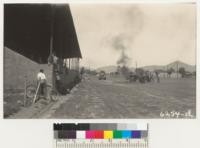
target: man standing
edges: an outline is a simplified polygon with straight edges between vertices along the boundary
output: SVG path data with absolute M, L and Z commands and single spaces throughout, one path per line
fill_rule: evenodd
M 47 89 L 46 84 L 47 86 L 46 81 L 46 77 L 44 73 L 44 70 L 42 69 L 40 69 L 40 71 L 37 75 L 38 85 L 40 85 L 39 88 L 39 94 L 44 97 L 46 98 L 47 96 Z

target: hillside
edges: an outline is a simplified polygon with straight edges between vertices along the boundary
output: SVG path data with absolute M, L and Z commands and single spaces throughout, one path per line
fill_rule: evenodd
M 165 66 L 154 65 L 150 65 L 150 66 L 139 67 L 149 71 L 153 71 L 157 69 L 161 69 L 164 70 L 165 68 Z
M 113 66 L 112 65 L 108 66 L 102 67 L 96 69 L 97 72 L 104 71 L 107 73 L 116 72 L 117 68 L 117 66 Z
M 172 69 L 177 70 L 177 66 L 178 64 L 178 68 L 183 67 L 184 67 L 186 71 L 192 72 L 196 71 L 196 67 L 195 65 L 191 65 L 184 63 L 180 61 L 177 61 L 170 63 L 166 65 L 152 65 L 141 67 L 138 68 L 142 68 L 149 71 L 153 71 L 157 69 L 165 70 L 170 68 L 174 68 Z M 96 68 L 97 72 L 98 72 L 102 70 L 106 72 L 106 73 L 115 72 L 117 70 L 117 66 L 113 66 L 111 65 L 109 66 L 101 67 L 97 69 Z M 134 67 L 130 67 L 130 68 L 133 72 L 135 68 Z
M 192 72 L 196 71 L 196 66 L 195 65 L 191 65 L 184 63 L 180 61 L 176 61 L 174 62 L 173 62 L 167 65 L 168 68 L 172 68 L 176 70 L 177 68 L 178 66 L 178 68 L 183 67 L 184 67 L 186 71 Z
M 184 67 L 186 71 L 192 72 L 196 71 L 196 67 L 195 65 L 191 65 L 184 63 L 180 61 L 177 61 L 170 63 L 166 65 L 160 66 L 161 65 L 156 65 L 148 66 L 140 67 L 146 70 L 153 71 L 156 69 L 160 69 L 165 70 L 170 68 L 174 68 L 172 69 L 177 70 L 177 66 L 178 68 L 183 67 Z

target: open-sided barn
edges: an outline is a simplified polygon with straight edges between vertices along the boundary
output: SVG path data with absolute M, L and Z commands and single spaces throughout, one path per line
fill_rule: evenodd
M 4 89 L 17 88 L 23 88 L 25 77 L 30 81 L 36 79 L 36 75 L 40 68 L 43 68 L 45 72 L 47 72 L 49 82 L 52 83 L 54 79 L 54 69 L 53 64 L 48 64 L 48 59 L 52 54 L 56 56 L 59 60 L 64 61 L 64 58 L 69 63 L 70 59 L 77 59 L 82 58 L 82 57 L 75 29 L 72 16 L 69 5 L 67 4 L 55 5 L 57 4 L 5 4 L 4 7 Z M 13 74 L 15 77 L 11 78 Z

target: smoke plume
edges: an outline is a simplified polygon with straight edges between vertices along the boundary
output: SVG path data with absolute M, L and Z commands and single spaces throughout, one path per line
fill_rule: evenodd
M 128 55 L 127 51 L 129 50 L 133 50 L 132 47 L 134 40 L 136 37 L 141 31 L 143 27 L 143 14 L 139 7 L 135 6 L 132 6 L 127 8 L 127 7 L 122 9 L 118 15 L 121 16 L 121 23 L 123 30 L 119 30 L 115 35 L 111 36 L 111 46 L 112 48 L 120 53 L 119 59 L 117 60 L 117 64 L 121 66 L 126 66 L 130 63 L 131 59 Z
M 117 64 L 120 65 L 125 66 L 129 63 L 130 59 L 125 53 L 125 50 L 120 51 L 122 52 L 119 59 L 118 58 Z

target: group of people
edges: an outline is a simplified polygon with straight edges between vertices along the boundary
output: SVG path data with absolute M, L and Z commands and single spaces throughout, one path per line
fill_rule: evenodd
M 49 57 L 48 60 L 48 64 L 51 65 L 52 63 L 55 74 L 54 76 L 55 80 L 55 85 L 56 89 L 59 89 L 61 83 L 61 79 L 59 71 L 61 70 L 61 68 L 60 59 L 52 53 Z M 38 89 L 39 89 L 38 93 L 40 96 L 41 97 L 47 98 L 47 81 L 46 76 L 44 72 L 44 69 L 40 69 L 40 70 L 37 75 L 37 79 Z
M 141 70 L 139 71 L 138 71 L 134 73 L 135 72 L 130 72 L 129 76 L 128 77 L 128 78 L 130 82 L 134 82 L 138 80 L 140 83 L 150 82 L 154 81 L 159 83 L 160 81 L 159 72 L 155 71 L 156 72 L 152 72 Z

